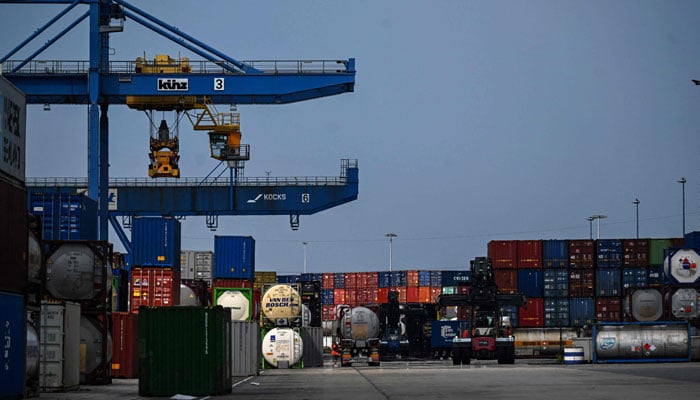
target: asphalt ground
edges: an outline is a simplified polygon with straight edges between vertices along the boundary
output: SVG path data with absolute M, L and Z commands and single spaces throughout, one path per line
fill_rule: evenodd
M 564 365 L 549 361 L 516 360 L 515 365 L 499 365 L 493 361 L 475 362 L 468 366 L 453 366 L 450 361 L 412 362 L 401 361 L 385 362 L 379 367 L 370 367 L 360 364 L 350 367 L 334 367 L 328 364 L 322 368 L 263 370 L 259 376 L 235 378 L 231 394 L 207 397 L 184 396 L 163 398 L 266 400 L 275 399 L 298 400 L 350 400 L 471 399 L 475 400 L 540 399 L 574 400 L 593 399 L 636 400 L 645 399 L 678 400 L 700 398 L 700 363 L 645 363 Z M 109 399 L 154 399 L 158 397 L 138 397 L 138 380 L 125 380 L 115 379 L 111 385 L 95 386 L 82 386 L 78 391 L 63 393 L 42 393 L 39 399 L 67 399 L 86 400 Z

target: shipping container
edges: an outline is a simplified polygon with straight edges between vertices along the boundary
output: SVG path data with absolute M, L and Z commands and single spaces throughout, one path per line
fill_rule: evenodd
M 618 268 L 607 268 L 605 269 L 600 269 L 596 270 L 596 276 L 595 281 L 596 291 L 595 293 L 597 297 L 618 297 L 622 295 L 621 284 L 621 270 Z
M 406 276 L 407 282 L 406 286 L 411 287 L 418 287 L 419 285 L 420 275 L 420 271 L 416 270 L 409 270 L 407 271 L 406 272 Z
M 391 276 L 391 283 L 392 287 L 406 287 L 407 285 L 408 280 L 407 275 L 407 271 L 399 270 L 401 271 L 392 271 Z
M 232 350 L 231 359 L 232 364 L 231 373 L 232 377 L 242 377 L 257 376 L 259 373 L 259 368 L 261 364 L 261 340 L 260 327 L 258 323 L 254 321 L 231 321 L 231 352 Z
M 520 307 L 518 311 L 519 327 L 544 327 L 544 298 L 527 298 L 527 307 Z
M 377 291 L 377 303 L 382 304 L 388 303 L 388 294 L 391 289 L 386 287 L 379 287 Z
M 131 262 L 133 266 L 145 267 L 158 266 L 167 267 L 176 270 L 180 270 L 181 250 L 181 224 L 177 219 L 170 217 L 135 217 L 132 222 L 131 237 Z
M 277 278 L 277 283 L 280 284 L 286 284 L 299 283 L 300 281 L 300 275 L 279 275 L 278 273 Z
M 543 249 L 543 268 L 567 268 L 569 263 L 568 253 L 569 249 L 569 245 L 568 240 L 544 240 L 542 245 Z
M 113 341 L 111 333 L 112 329 L 112 319 L 108 312 L 105 311 L 98 313 L 82 309 L 80 333 L 81 358 L 80 369 L 80 383 L 88 385 L 111 384 L 111 366 L 113 347 Z
M 623 266 L 628 267 L 648 267 L 650 262 L 649 257 L 649 239 L 622 239 L 623 249 Z
M 518 271 L 513 269 L 501 269 L 494 271 L 494 275 L 495 281 L 501 293 L 506 293 L 517 292 L 518 288 Z
M 345 293 L 346 289 L 334 289 L 334 304 L 340 305 L 341 304 L 345 304 L 346 300 L 345 299 Z
M 98 208 L 97 201 L 81 194 L 51 193 L 34 193 L 30 195 L 30 212 L 42 220 L 43 240 L 97 240 L 97 226 Z
M 544 297 L 569 297 L 569 271 L 560 267 L 558 268 L 545 268 L 543 271 L 543 293 Z
M 346 289 L 356 289 L 358 286 L 358 273 L 345 273 L 344 282 L 345 282 L 344 287 Z
M 443 320 L 439 321 L 431 321 L 431 348 L 434 349 L 442 348 L 451 349 L 452 345 L 453 339 L 461 336 L 461 332 L 467 329 L 468 323 L 467 321 L 452 321 Z
M 334 276 L 334 288 L 340 289 L 344 289 L 345 287 L 345 274 L 343 273 L 335 273 Z
M 215 236 L 214 251 L 214 269 L 213 278 L 223 278 L 246 279 L 253 280 L 255 269 L 255 241 L 253 237 L 249 236 Z
M 595 242 L 592 240 L 569 240 L 569 268 L 592 268 L 594 267 L 596 255 L 595 250 Z
M 0 178 L 0 218 L 4 227 L 0 231 L 0 275 L 0 291 L 16 293 L 24 293 L 27 288 L 27 265 L 28 237 L 29 233 L 26 206 L 27 196 L 24 187 L 19 184 L 13 184 Z
M 435 285 L 433 286 L 448 286 L 471 285 L 471 271 L 464 271 L 443 271 L 442 274 L 441 284 Z
M 323 273 L 322 288 L 325 289 L 334 289 L 335 287 L 335 273 Z
M 300 275 L 300 282 L 310 282 L 317 281 L 322 282 L 323 276 L 323 274 L 319 273 L 304 273 Z
M 106 242 L 96 241 L 48 241 L 46 245 L 46 290 L 54 299 L 69 300 L 91 301 L 101 307 L 108 303 L 109 291 L 112 285 L 110 261 L 112 257 L 112 245 Z
M 378 272 L 378 287 L 381 288 L 388 288 L 392 286 L 392 273 L 388 271 L 382 271 Z M 337 281 L 336 282 L 336 288 L 338 288 L 339 287 Z
M 334 304 L 334 289 L 323 289 L 321 292 L 321 301 L 323 305 L 330 305 Z
M 511 268 L 516 268 L 517 256 L 517 241 L 513 240 L 493 240 L 488 243 L 487 248 L 488 256 L 491 260 L 494 269 Z
M 519 306 L 514 305 L 510 305 L 508 306 L 504 306 L 501 308 L 503 311 L 503 315 L 508 316 L 510 320 L 512 327 L 514 328 L 518 327 L 519 323 L 519 318 L 518 314 L 519 310 Z
M 649 266 L 658 267 L 663 266 L 664 260 L 664 255 L 666 250 L 674 247 L 674 239 L 649 239 Z
M 595 293 L 595 271 L 588 268 L 573 268 L 569 270 L 569 297 L 593 297 Z
M 430 299 L 429 303 L 433 304 L 437 304 L 439 296 L 441 295 L 442 289 L 440 286 L 432 286 L 430 289 Z
M 345 289 L 344 292 L 345 290 L 344 304 L 346 304 L 350 306 L 350 307 L 354 307 L 358 305 L 357 297 L 358 289 Z
M 519 269 L 517 275 L 517 287 L 519 292 L 527 297 L 543 297 L 543 270 L 539 269 Z
M 516 263 L 518 268 L 524 268 L 529 269 L 542 268 L 543 264 L 542 259 L 542 240 L 519 240 L 517 243 L 517 261 Z
M 24 183 L 25 179 L 26 131 L 26 112 L 27 110 L 25 94 L 4 77 L 0 76 L 0 144 L 0 174 L 18 183 Z
M 322 320 L 327 321 L 332 321 L 336 319 L 335 310 L 335 305 L 323 305 L 322 308 Z
M 138 314 L 122 312 L 112 313 L 112 376 L 116 378 L 131 379 L 138 378 L 139 366 L 139 349 L 138 345 L 139 341 L 139 325 Z
M 623 290 L 628 288 L 641 287 L 646 287 L 648 284 L 648 268 L 622 268 L 622 284 Z
M 181 250 L 180 261 L 181 280 L 195 280 L 195 255 L 196 251 L 192 250 Z
M 323 329 L 320 327 L 302 327 L 301 334 L 303 344 L 302 357 L 304 368 L 315 367 L 323 367 Z
M 220 278 L 218 279 L 214 279 L 212 283 L 212 288 L 254 288 L 253 281 L 245 279 L 228 279 Z
M 669 283 L 678 284 L 694 284 L 700 281 L 700 268 L 698 268 L 698 263 L 700 256 L 696 250 L 692 249 L 673 249 L 668 253 L 667 261 L 664 265 L 664 275 Z
M 181 280 L 180 305 L 192 305 L 211 306 L 211 288 L 207 282 L 199 280 Z M 188 301 L 195 304 L 186 304 Z M 186 292 L 186 295 L 182 294 Z
M 544 303 L 544 327 L 566 327 L 570 325 L 570 301 L 566 298 L 545 298 Z
M 652 287 L 657 287 L 661 285 L 664 281 L 663 266 L 652 266 L 647 269 L 647 286 Z
M 700 249 L 700 231 L 695 231 L 693 232 L 685 233 L 682 244 L 676 243 L 673 247 L 682 247 L 694 249 Z
M 251 320 L 256 311 L 254 311 L 255 305 L 253 299 L 253 290 L 249 288 L 236 288 L 234 287 L 228 288 L 217 287 L 213 289 L 213 305 L 223 307 L 230 312 L 230 321 L 242 321 Z
M 420 302 L 419 293 L 419 288 L 417 287 L 407 287 L 406 290 L 406 301 L 410 303 L 416 303 Z
M 40 341 L 40 389 L 45 392 L 49 391 L 69 391 L 78 389 L 80 382 L 81 352 L 81 326 L 80 322 L 81 316 L 81 309 L 79 303 L 69 302 L 48 302 L 44 301 L 41 306 Z
M 570 298 L 570 313 L 571 325 L 577 327 L 588 326 L 592 326 L 595 318 L 595 304 L 593 298 Z
M 130 299 L 130 311 L 133 313 L 138 313 L 140 307 L 144 306 L 155 307 L 170 307 L 178 304 L 180 297 L 180 282 L 179 272 L 168 268 L 154 267 L 148 268 L 132 268 L 131 274 Z
M 618 239 L 598 239 L 596 242 L 596 252 L 597 256 L 596 265 L 599 268 L 618 268 L 622 266 L 622 242 Z
M 664 297 L 661 291 L 657 289 L 641 288 L 636 289 L 631 289 L 628 293 L 626 298 L 627 304 L 627 312 L 631 314 L 632 320 L 642 322 L 651 322 L 660 320 L 664 315 L 665 308 L 664 305 Z
M 389 291 L 394 291 L 398 293 L 398 299 L 399 303 L 404 303 L 408 302 L 407 297 L 407 292 L 408 292 L 406 287 L 393 287 L 389 289 L 391 290 Z
M 222 307 L 205 308 L 199 307 L 143 307 L 139 314 L 139 396 L 171 396 L 185 393 L 192 396 L 210 396 L 230 393 L 232 388 L 231 354 L 232 350 L 230 313 Z
M 0 352 L 0 394 L 0 398 L 22 398 L 24 392 L 25 372 L 25 362 L 26 324 L 24 296 L 20 294 L 0 292 L 0 324 L 2 335 L 2 352 Z
M 597 298 L 595 303 L 596 305 L 596 321 L 601 322 L 622 322 L 622 302 L 620 298 Z
M 378 288 L 378 272 L 364 272 L 360 274 L 359 283 L 358 288 Z

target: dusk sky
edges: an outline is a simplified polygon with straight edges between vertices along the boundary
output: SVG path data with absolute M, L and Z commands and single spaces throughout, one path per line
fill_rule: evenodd
M 250 143 L 253 156 L 246 164 L 245 176 L 338 176 L 342 157 L 359 159 L 359 197 L 356 201 L 300 219 L 299 231 L 290 230 L 288 216 L 220 217 L 216 233 L 206 228 L 203 216 L 183 220 L 182 249 L 213 250 L 214 235 L 251 235 L 257 240 L 256 269 L 287 274 L 302 272 L 305 242 L 308 272 L 388 270 L 389 246 L 385 234 L 393 232 L 393 269 L 460 269 L 473 257 L 486 255 L 487 242 L 496 239 L 576 239 L 589 237 L 588 215 L 602 214 L 608 217 L 600 222 L 600 238 L 631 238 L 636 236 L 635 199 L 639 198 L 639 237 L 668 238 L 682 235 L 682 186 L 676 181 L 686 177 L 686 231 L 700 230 L 700 88 L 690 81 L 700 78 L 700 1 L 311 1 L 134 1 L 130 3 L 238 60 L 357 59 L 355 92 L 287 105 L 239 105 L 244 143 Z M 27 177 L 85 177 L 87 173 L 87 106 L 55 104 L 49 112 L 34 104 L 27 110 Z M 110 177 L 147 177 L 149 124 L 143 113 L 118 105 L 110 107 Z M 0 56 L 4 55 L 67 5 L 0 4 Z M 111 34 L 112 61 L 161 54 L 201 57 L 128 19 L 123 32 Z M 208 137 L 184 124 L 180 131 L 180 167 L 184 177 L 204 177 L 219 163 L 209 157 Z M 88 60 L 88 25 L 86 20 L 35 59 L 48 60 Z M 12 59 L 25 58 L 88 9 L 81 4 Z M 110 231 L 110 238 L 119 250 L 118 238 Z

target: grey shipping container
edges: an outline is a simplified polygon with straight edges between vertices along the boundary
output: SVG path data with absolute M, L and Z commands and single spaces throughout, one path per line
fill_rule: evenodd
M 196 251 L 190 250 L 182 250 L 180 254 L 180 261 L 181 279 L 186 280 L 191 280 L 195 279 L 195 255 Z
M 194 396 L 206 396 L 230 393 L 232 389 L 231 364 L 231 336 L 230 311 L 218 306 L 210 308 L 174 306 L 176 307 L 140 307 L 139 312 L 139 396 L 171 396 L 184 393 Z
M 232 376 L 237 377 L 254 376 L 259 374 L 259 370 L 261 363 L 261 342 L 260 328 L 258 323 L 254 321 L 231 321 L 232 357 L 231 355 L 232 367 Z
M 42 302 L 41 309 L 40 342 L 40 389 L 45 392 L 50 391 L 69 391 L 78 389 L 80 380 L 80 318 L 80 304 L 72 302 Z
M 26 130 L 26 98 L 24 94 L 4 77 L 0 76 L 0 144 L 0 175 L 5 175 L 18 182 L 24 183 L 25 179 Z
M 319 327 L 304 327 L 302 332 L 303 350 L 303 354 L 302 358 L 305 368 L 312 367 L 323 367 L 323 328 Z

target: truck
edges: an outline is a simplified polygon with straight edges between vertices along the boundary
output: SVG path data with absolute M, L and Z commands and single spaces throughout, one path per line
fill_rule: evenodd
M 334 336 L 333 340 L 339 345 L 339 350 L 341 361 L 341 366 L 348 367 L 357 362 L 365 362 L 370 366 L 380 366 L 380 358 L 379 318 L 376 313 L 365 307 L 351 307 L 343 305 L 337 308 L 338 319 L 334 323 Z
M 513 364 L 515 359 L 515 338 L 510 320 L 504 309 L 505 306 L 526 306 L 526 297 L 519 293 L 501 293 L 495 281 L 493 267 L 490 259 L 486 257 L 477 257 L 470 262 L 472 274 L 472 285 L 467 294 L 441 295 L 438 299 L 439 306 L 456 306 L 465 310 L 467 324 L 463 332 L 453 338 L 452 345 L 452 359 L 454 365 L 462 364 L 466 365 L 470 364 L 471 359 L 486 360 L 498 360 L 498 364 Z

